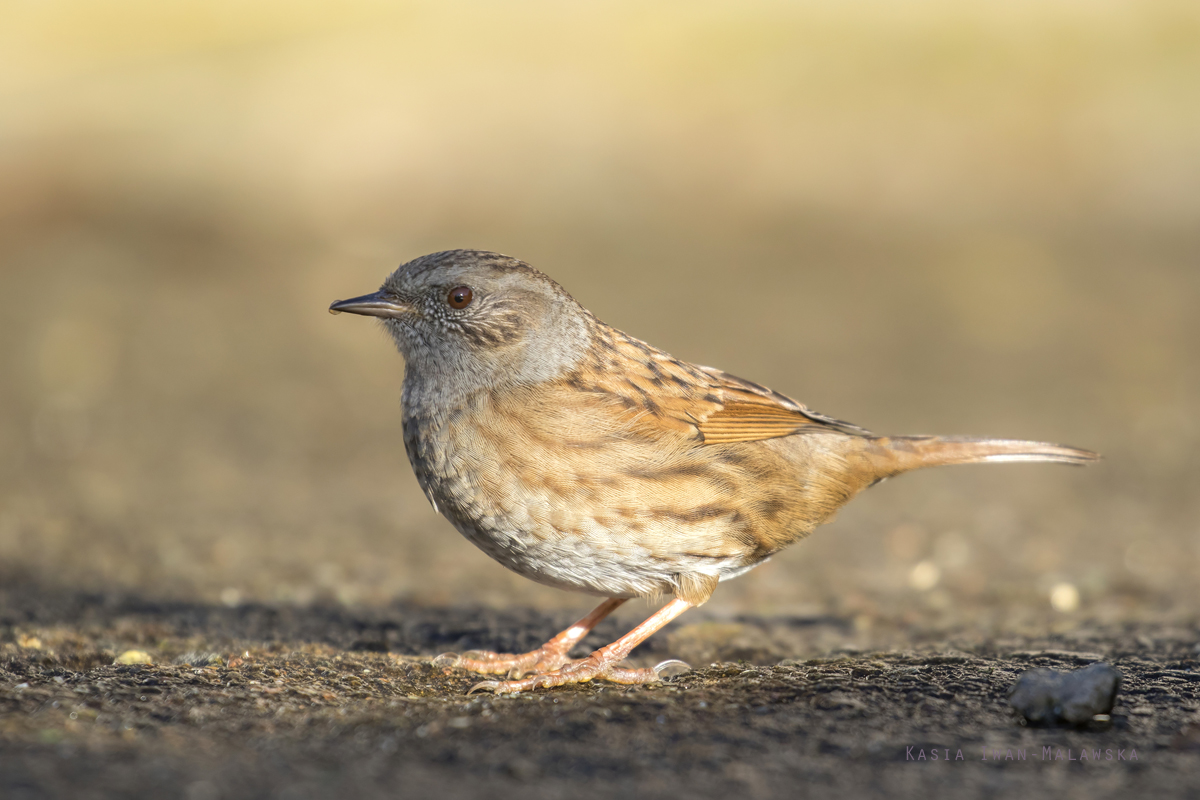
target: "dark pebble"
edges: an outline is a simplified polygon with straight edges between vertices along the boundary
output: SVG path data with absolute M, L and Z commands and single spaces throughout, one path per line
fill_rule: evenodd
M 1085 725 L 1098 715 L 1111 713 L 1121 681 L 1121 673 L 1109 664 L 1098 662 L 1077 670 L 1065 672 L 1043 668 L 1029 670 L 1020 676 L 1010 692 L 1009 702 L 1031 725 Z

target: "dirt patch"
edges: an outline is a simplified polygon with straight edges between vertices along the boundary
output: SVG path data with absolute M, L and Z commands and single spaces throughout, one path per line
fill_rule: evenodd
M 774 642 L 757 650 L 758 666 L 718 651 L 716 662 L 655 686 L 624 687 L 600 683 L 516 696 L 464 695 L 477 676 L 431 667 L 428 656 L 447 649 L 528 647 L 569 618 L 534 612 L 397 605 L 374 609 L 203 606 L 21 586 L 4 591 L 0 632 L 0 795 L 11 798 L 56 796 L 305 797 L 394 797 L 398 791 L 452 797 L 662 796 L 921 796 L 948 786 L 959 796 L 1020 793 L 1030 797 L 1129 792 L 1184 796 L 1200 768 L 1200 663 L 1195 628 L 1082 626 L 1064 635 L 1011 635 L 1002 641 L 959 630 L 907 648 L 812 657 L 795 631 L 848 625 L 842 620 L 749 619 L 681 625 L 641 661 L 720 630 L 732 641 Z M 1007 705 L 1007 691 L 1022 671 L 1036 666 L 1071 669 L 1099 658 L 1116 666 L 1125 677 L 1111 721 L 1077 729 L 1032 729 L 1018 722 Z M 115 658 L 134 650 L 149 656 L 151 664 L 113 665 Z M 617 631 L 601 628 L 596 643 Z

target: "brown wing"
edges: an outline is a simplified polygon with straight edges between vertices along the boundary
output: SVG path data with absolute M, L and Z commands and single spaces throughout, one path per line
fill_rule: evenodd
M 699 422 L 698 428 L 706 443 L 723 443 L 761 440 L 820 430 L 835 430 L 846 434 L 864 436 L 871 434 L 865 429 L 812 411 L 790 398 L 754 383 L 711 368 L 700 368 L 703 372 L 713 378 L 723 399 L 722 406 Z
M 631 408 L 639 412 L 638 424 L 690 433 L 706 445 L 764 440 L 809 432 L 834 431 L 857 436 L 870 436 L 870 432 L 857 426 L 814 412 L 792 399 L 757 384 L 715 369 L 683 362 L 660 350 L 604 325 L 600 350 L 603 354 L 582 373 L 599 378 L 589 388 L 616 394 Z

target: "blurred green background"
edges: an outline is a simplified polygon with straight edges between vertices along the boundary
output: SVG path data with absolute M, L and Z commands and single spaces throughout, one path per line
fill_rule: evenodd
M 860 623 L 952 621 L 1003 629 L 1019 620 L 1195 620 L 1200 562 L 1200 6 L 1193 2 L 822 3 L 446 2 L 1 2 L 0 54 L 0 574 L 50 587 L 102 588 L 203 602 L 478 603 L 584 608 L 592 603 L 511 576 L 456 534 L 423 500 L 402 450 L 398 408 L 403 362 L 373 323 L 325 313 L 330 301 L 374 290 L 395 265 L 429 251 L 471 246 L 513 254 L 548 272 L 602 319 L 686 359 L 721 367 L 879 432 L 996 435 L 1066 442 L 1103 451 L 1107 461 L 1090 469 L 1018 464 L 932 471 L 888 482 L 853 502 L 831 526 L 718 592 L 707 610 L 719 614 L 843 614 Z

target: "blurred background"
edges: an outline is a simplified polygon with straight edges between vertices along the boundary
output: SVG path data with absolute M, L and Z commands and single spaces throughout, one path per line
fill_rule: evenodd
M 879 432 L 980 434 L 1060 441 L 1104 452 L 1100 466 L 1004 465 L 926 471 L 873 488 L 812 537 L 716 593 L 708 614 L 841 615 L 866 632 L 876 623 L 1009 625 L 1195 619 L 1200 560 L 1200 8 L 1193 2 L 772 2 L 263 2 L 114 0 L 108 3 L 0 1 L 0 576 L 52 589 L 85 587 L 206 603 L 485 604 L 586 609 L 593 599 L 550 590 L 508 573 L 460 537 L 424 501 L 403 452 L 398 409 L 403 362 L 374 323 L 325 313 L 330 301 L 373 291 L 397 264 L 433 250 L 475 246 L 517 256 L 550 274 L 602 319 L 690 361 L 722 367 Z

